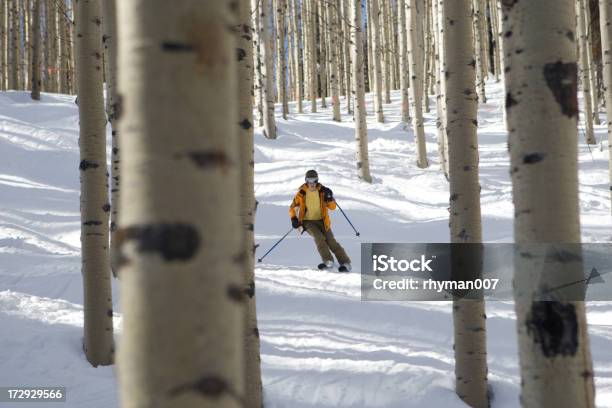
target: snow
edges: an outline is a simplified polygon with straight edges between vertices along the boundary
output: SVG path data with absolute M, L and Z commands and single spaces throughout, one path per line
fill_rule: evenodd
M 311 237 L 293 232 L 257 266 L 256 274 L 265 404 L 269 407 L 465 407 L 454 393 L 452 310 L 447 302 L 361 302 L 360 297 L 360 242 L 448 242 L 448 184 L 439 170 L 435 122 L 435 98 L 430 98 L 431 113 L 424 113 L 430 168 L 416 168 L 413 132 L 400 121 L 400 94 L 394 91 L 391 105 L 384 105 L 386 122 L 379 125 L 372 114 L 372 96 L 368 95 L 369 155 L 373 184 L 362 183 L 356 177 L 353 123 L 342 105 L 342 123 L 331 122 L 331 107 L 310 114 L 307 102 L 304 114 L 291 113 L 287 121 L 277 115 L 279 138 L 273 141 L 264 139 L 260 128 L 255 131 L 255 177 L 258 206 L 255 232 L 259 257 L 290 229 L 288 206 L 308 169 L 316 167 L 322 183 L 333 189 L 336 199 L 361 234 L 358 238 L 338 209 L 331 214 L 334 234 L 353 259 L 353 273 L 322 272 L 316 269 L 319 259 Z M 67 403 L 52 403 L 48 406 L 85 407 L 119 407 L 115 367 L 90 367 L 81 351 L 83 307 L 80 267 L 78 151 L 78 117 L 73 95 L 42 94 L 42 101 L 33 103 L 26 92 L 1 92 L 0 97 L 0 381 L 0 386 L 67 386 Z M 512 193 L 502 111 L 503 91 L 499 83 L 487 82 L 488 102 L 478 107 L 481 193 L 484 241 L 489 242 L 513 242 L 513 216 Z M 519 382 L 514 310 L 511 302 L 488 302 L 486 307 L 489 378 L 495 408 L 518 406 Z M 582 237 L 585 242 L 611 242 L 612 236 L 610 209 L 607 141 L 591 147 L 579 142 Z M 589 303 L 588 312 L 598 407 L 612 407 L 612 302 Z M 117 281 L 113 282 L 116 338 L 121 336 L 120 293 Z M 598 142 L 606 136 L 605 126 L 595 126 Z

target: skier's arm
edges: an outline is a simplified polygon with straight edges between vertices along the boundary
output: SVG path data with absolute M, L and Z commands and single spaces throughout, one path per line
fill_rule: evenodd
M 299 207 L 298 195 L 296 194 L 291 203 L 289 210 L 290 219 L 297 218 L 295 207 Z
M 325 204 L 329 210 L 335 210 L 336 208 L 336 204 L 334 199 L 332 190 L 326 187 L 323 187 L 322 190 Z

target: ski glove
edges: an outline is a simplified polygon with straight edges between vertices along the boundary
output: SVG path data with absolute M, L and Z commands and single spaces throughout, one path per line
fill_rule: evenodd
M 326 187 L 321 187 L 321 191 L 323 192 L 324 196 L 324 200 L 328 202 L 331 201 L 333 201 L 333 194 L 332 190 Z
M 297 229 L 300 225 L 299 221 L 297 217 L 292 217 L 291 219 L 292 227 L 295 229 Z

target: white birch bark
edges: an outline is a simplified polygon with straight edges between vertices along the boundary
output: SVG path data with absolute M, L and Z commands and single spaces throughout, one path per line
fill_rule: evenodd
M 604 94 L 606 107 L 606 119 L 608 142 L 609 157 L 612 158 L 612 68 L 612 0 L 599 0 L 599 4 L 600 26 L 601 36 L 603 75 Z M 612 210 L 612 159 L 609 159 L 609 179 L 611 207 Z
M 135 0 L 118 2 L 119 59 L 119 89 L 123 99 L 123 111 L 118 123 L 121 133 L 120 146 L 123 153 L 119 229 L 121 257 L 120 269 L 122 292 L 123 331 L 119 351 L 119 380 L 122 407 L 215 408 L 244 407 L 244 325 L 245 303 L 242 237 L 240 222 L 240 188 L 238 99 L 234 2 L 228 1 L 197 1 Z
M 332 22 L 336 22 L 336 8 L 335 4 L 326 4 L 325 9 L 327 23 L 327 38 L 329 39 L 330 51 L 329 56 L 330 78 L 330 83 L 332 107 L 332 120 L 339 122 L 341 121 L 339 92 L 338 75 L 338 62 L 337 31 L 337 26 Z
M 286 16 L 286 0 L 275 0 L 276 6 L 276 12 L 277 56 L 277 74 L 278 88 L 280 91 L 278 96 L 282 111 L 282 116 L 286 121 L 289 111 L 287 93 L 287 75 L 286 52 L 285 42 L 286 34 L 286 28 L 285 24 Z
M 448 181 L 448 163 L 446 129 L 446 112 L 445 85 L 446 61 L 444 49 L 445 45 L 444 36 L 445 28 L 444 7 L 443 0 L 437 0 L 433 1 L 436 50 L 436 100 L 437 118 L 436 123 L 437 133 L 438 155 L 440 164 L 440 168 Z
M 265 137 L 269 139 L 276 139 L 277 133 L 275 117 L 274 96 L 275 92 L 274 82 L 273 63 L 272 40 L 270 34 L 270 22 L 269 20 L 270 4 L 269 0 L 261 0 L 260 7 L 260 35 L 259 33 L 263 81 L 262 93 L 263 105 L 263 120 L 264 128 L 263 132 Z
M 102 51 L 101 12 L 99 0 L 79 0 L 76 4 L 78 8 L 78 15 L 76 32 L 78 98 L 79 120 L 80 173 L 81 193 L 80 199 L 81 217 L 81 240 L 82 270 L 84 289 L 84 351 L 87 359 L 94 366 L 112 364 L 114 350 L 113 339 L 113 316 L 111 296 L 109 246 L 109 218 L 108 185 L 106 159 L 106 134 L 104 110 L 102 72 Z
M 481 25 L 481 21 L 483 18 L 483 14 L 480 8 L 481 4 L 480 0 L 472 0 L 473 7 L 474 45 L 475 43 L 474 57 L 474 61 L 476 68 L 476 87 L 478 95 L 478 99 L 479 103 L 486 103 L 485 82 L 485 77 L 482 72 L 485 72 L 483 57 L 483 43 L 484 39 L 482 36 Z
M 40 2 L 41 0 L 33 0 L 32 23 L 32 48 L 31 55 L 32 59 L 31 66 L 32 71 L 31 76 L 32 87 L 31 92 L 31 98 L 34 100 L 40 100 L 41 83 L 40 76 Z
M 254 241 L 254 221 L 256 206 L 254 191 L 253 108 L 253 100 L 251 92 L 253 84 L 253 51 L 250 0 L 239 0 L 238 5 L 238 23 L 236 31 L 237 44 L 238 92 L 238 142 L 240 173 L 240 217 L 242 232 L 241 242 L 242 256 L 242 282 L 244 286 L 245 300 L 244 338 L 243 343 L 245 364 L 245 399 L 244 407 L 249 408 L 260 408 L 263 404 L 263 395 L 260 362 L 260 346 L 259 331 L 257 322 L 254 267 L 255 246 Z
M 577 135 L 578 110 L 577 91 L 578 71 L 577 67 L 574 1 L 541 0 L 536 2 L 503 2 L 506 107 L 509 132 L 509 143 L 515 212 L 514 235 L 519 250 L 514 258 L 514 290 L 521 373 L 521 399 L 523 407 L 551 408 L 556 407 L 594 407 L 593 371 L 588 338 L 584 302 L 572 301 L 534 301 L 534 291 L 538 286 L 555 287 L 557 277 L 571 275 L 583 277 L 581 253 L 575 253 L 575 261 L 552 259 L 546 264 L 555 272 L 546 278 L 537 257 L 530 257 L 538 243 L 580 243 L 580 231 L 578 188 Z
M 450 223 L 451 243 L 482 243 L 482 235 L 478 170 L 478 148 L 476 119 L 477 115 L 478 98 L 475 88 L 475 65 L 470 63 L 473 59 L 473 24 L 465 16 L 470 15 L 470 0 L 444 0 L 444 49 L 447 68 L 445 85 L 446 109 L 446 131 L 448 139 L 448 165 L 450 197 Z M 455 299 L 453 303 L 454 339 L 456 390 L 459 397 L 471 407 L 485 408 L 489 406 L 487 390 L 486 331 L 484 301 Z
M 409 4 L 408 12 L 407 16 L 409 25 L 409 41 L 408 39 L 409 51 L 408 56 L 410 67 L 410 89 L 412 97 L 413 107 L 413 115 L 412 122 L 417 154 L 416 163 L 419 168 L 427 168 L 428 164 L 423 124 L 422 107 L 422 96 L 423 92 L 422 73 L 421 57 L 419 47 L 419 40 L 420 32 L 417 20 L 421 17 L 418 11 L 417 2 L 422 6 L 422 0 L 406 0 Z
M 364 74 L 364 54 L 362 38 L 362 0 L 351 0 L 351 17 L 352 25 L 351 29 L 352 55 L 352 70 L 354 89 L 354 112 L 355 132 L 357 156 L 357 163 L 358 177 L 365 182 L 372 183 L 369 167 L 368 148 L 368 141 L 366 117 Z
M 391 75 L 391 62 L 392 58 L 391 54 L 390 43 L 391 42 L 389 28 L 391 24 L 387 4 L 390 0 L 379 0 L 379 22 L 382 15 L 382 24 L 378 23 L 381 30 L 381 35 L 382 53 L 381 58 L 383 62 L 383 78 L 384 102 L 387 104 L 391 103 L 390 94 L 391 84 L 392 80 Z
M 374 80 L 374 111 L 378 122 L 383 123 L 384 121 L 383 106 L 383 74 L 381 66 L 384 52 L 381 38 L 379 0 L 368 0 L 368 3 L 371 3 L 370 9 L 371 13 L 370 18 L 370 25 L 372 28 L 373 66 L 374 70 L 373 74 Z
M 398 0 L 399 26 L 399 33 L 400 39 L 399 43 L 400 53 L 400 70 L 401 74 L 400 76 L 401 98 L 401 117 L 406 126 L 409 126 L 411 120 L 409 110 L 409 106 L 410 104 L 408 91 L 409 83 L 408 45 L 407 43 L 408 37 L 407 33 L 406 12 L 406 0 Z
M 263 127 L 264 123 L 263 93 L 264 73 L 262 72 L 263 68 L 261 49 L 261 40 L 260 36 L 261 32 L 260 8 L 262 7 L 261 0 L 251 0 L 253 27 L 253 43 L 254 83 L 253 87 L 254 93 L 255 105 L 257 126 Z
M 111 267 L 114 275 L 116 275 L 116 266 L 113 261 L 118 258 L 113 254 L 116 250 L 116 232 L 119 208 L 120 180 L 120 163 L 119 136 L 117 124 L 117 113 L 121 111 L 120 100 L 117 93 L 117 42 L 116 11 L 116 4 L 115 0 L 104 0 L 102 8 L 103 17 L 102 21 L 105 64 L 106 90 L 107 94 L 106 101 L 106 112 L 107 118 L 111 127 L 112 142 L 111 161 L 111 174 L 110 196 L 111 194 L 110 229 Z
M 596 61 L 593 60 L 592 49 L 593 44 L 592 29 L 593 25 L 591 21 L 591 16 L 589 4 L 589 0 L 584 0 L 584 10 L 586 26 L 586 34 L 588 46 L 587 49 L 587 58 L 589 70 L 588 70 L 590 85 L 591 107 L 592 105 L 592 119 L 594 124 L 598 125 L 600 124 L 599 111 L 599 94 L 597 84 L 597 70 Z
M 352 6 L 350 6 L 350 2 L 354 0 L 339 0 L 342 8 L 342 15 L 340 23 L 343 27 L 344 38 L 343 43 L 344 53 L 344 62 L 343 62 L 345 78 L 345 96 L 347 113 L 352 115 L 353 111 L 351 102 L 352 100 L 352 90 L 354 86 L 352 83 L 353 62 L 351 60 L 351 45 L 350 47 L 351 29 L 350 25 L 351 19 L 351 12 Z
M 308 44 L 307 49 L 307 61 L 309 73 L 309 95 L 311 103 L 311 113 L 317 112 L 317 85 L 318 73 L 316 61 L 316 52 L 315 35 L 316 25 L 315 12 L 316 8 L 315 3 L 316 0 L 303 0 L 308 7 L 304 17 L 305 17 L 305 23 L 307 27 Z
M 326 31 L 325 27 L 323 5 L 328 0 L 315 0 L 316 8 L 315 25 L 317 28 L 316 32 L 318 33 L 318 62 L 317 64 L 319 76 L 321 103 L 321 108 L 327 108 L 327 103 L 326 99 L 327 95 L 327 61 L 326 38 Z
M 292 22 L 294 34 L 294 45 L 296 77 L 296 84 L 295 88 L 296 94 L 297 113 L 303 113 L 303 92 L 304 82 L 303 71 L 300 67 L 300 63 L 304 61 L 303 50 L 303 46 L 301 24 L 301 12 L 298 6 L 298 0 L 288 0 L 292 2 L 293 6 Z
M 19 33 L 18 6 L 18 0 L 12 0 L 9 8 L 10 14 L 9 18 L 11 25 L 10 29 L 11 69 L 9 76 L 9 89 L 18 90 L 20 89 L 19 74 L 19 66 L 20 52 L 19 41 L 20 37 Z
M 577 31 L 579 40 L 579 64 L 581 84 L 582 88 L 584 113 L 583 117 L 585 137 L 586 144 L 596 144 L 596 140 L 594 136 L 591 93 L 589 75 L 590 65 L 589 67 L 588 49 L 590 45 L 587 38 L 584 8 L 584 0 L 578 0 L 576 4 Z

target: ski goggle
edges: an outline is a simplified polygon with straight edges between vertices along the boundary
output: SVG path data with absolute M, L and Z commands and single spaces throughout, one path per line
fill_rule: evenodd
M 318 178 L 316 177 L 309 177 L 305 179 L 306 183 L 309 184 L 316 184 L 318 182 Z

